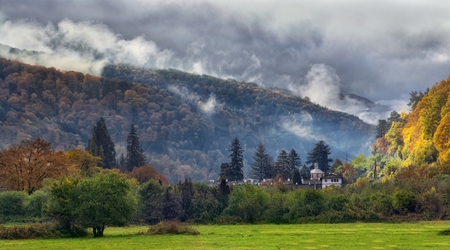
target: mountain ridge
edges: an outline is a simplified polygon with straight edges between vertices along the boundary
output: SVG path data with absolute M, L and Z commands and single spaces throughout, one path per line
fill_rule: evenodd
M 254 84 L 222 79 L 204 75 L 200 76 L 174 70 L 147 70 L 118 65 L 105 67 L 103 78 L 73 71 L 61 71 L 40 66 L 33 66 L 2 58 L 0 70 L 0 127 L 4 132 L 0 139 L 3 149 L 22 140 L 40 136 L 49 141 L 57 150 L 67 150 L 75 147 L 84 148 L 95 123 L 100 117 L 104 117 L 119 156 L 124 151 L 125 139 L 131 122 L 137 125 L 140 138 L 150 163 L 160 172 L 164 173 L 173 182 L 187 178 L 204 181 L 217 178 L 221 162 L 227 162 L 227 148 L 233 137 L 238 137 L 242 142 L 246 166 L 250 164 L 253 150 L 259 142 L 263 142 L 271 155 L 275 157 L 281 149 L 295 148 L 304 159 L 316 141 L 322 139 L 329 143 L 336 157 L 345 154 L 353 155 L 361 152 L 362 145 L 369 145 L 374 132 L 373 126 L 365 123 L 355 116 L 327 109 L 281 90 L 265 89 Z

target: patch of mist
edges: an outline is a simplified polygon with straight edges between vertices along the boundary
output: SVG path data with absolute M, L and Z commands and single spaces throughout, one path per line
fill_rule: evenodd
M 181 86 L 170 85 L 167 90 L 177 95 L 182 99 L 192 105 L 196 105 L 201 111 L 207 115 L 211 115 L 215 113 L 216 109 L 219 105 L 216 99 L 214 94 L 210 94 L 210 95 L 206 101 L 203 101 L 201 96 L 195 93 L 194 93 L 185 87 Z
M 308 97 L 313 102 L 325 107 L 357 116 L 357 117 L 366 122 L 373 125 L 377 124 L 379 119 L 386 119 L 392 110 L 405 110 L 405 102 L 404 97 L 398 100 L 384 101 L 374 103 L 369 100 L 353 95 L 341 95 L 341 84 L 340 79 L 335 70 L 331 67 L 324 64 L 314 64 L 306 75 L 303 84 L 295 84 L 291 83 L 287 84 L 287 88 L 294 94 L 303 98 Z M 289 80 L 289 78 L 285 78 L 285 80 Z

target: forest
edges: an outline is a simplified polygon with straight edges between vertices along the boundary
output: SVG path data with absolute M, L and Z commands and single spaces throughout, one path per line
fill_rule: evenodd
M 224 80 L 204 75 L 200 76 L 173 70 L 145 70 L 122 66 L 109 66 L 104 69 L 104 78 L 71 71 L 63 72 L 56 69 L 29 65 L 15 61 L 0 59 L 0 134 L 1 148 L 6 149 L 25 140 L 32 140 L 38 137 L 51 143 L 55 150 L 68 151 L 75 148 L 84 149 L 96 122 L 103 117 L 108 127 L 111 138 L 115 145 L 118 159 L 125 151 L 126 137 L 131 124 L 135 124 L 143 149 L 148 156 L 148 162 L 159 172 L 163 173 L 172 184 L 190 178 L 196 181 L 206 181 L 217 179 L 221 165 L 228 157 L 226 149 L 231 140 L 236 137 L 240 138 L 244 151 L 244 165 L 250 167 L 252 151 L 262 142 L 271 156 L 275 157 L 282 150 L 295 149 L 303 159 L 318 140 L 325 140 L 333 149 L 333 156 L 343 158 L 345 154 L 350 157 L 369 152 L 369 146 L 375 135 L 375 127 L 365 123 L 354 116 L 330 110 L 313 103 L 304 98 L 297 97 L 284 90 L 263 88 L 251 83 Z M 244 172 L 248 175 L 249 168 L 245 167 Z

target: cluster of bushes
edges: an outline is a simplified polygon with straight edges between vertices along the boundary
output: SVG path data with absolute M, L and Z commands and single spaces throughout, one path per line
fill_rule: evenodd
M 8 191 L 0 192 L 0 223 L 11 222 L 19 222 L 24 223 L 37 222 L 41 221 L 43 216 L 42 209 L 45 202 L 47 201 L 48 195 L 45 191 L 40 190 L 28 195 L 24 192 L 16 191 Z

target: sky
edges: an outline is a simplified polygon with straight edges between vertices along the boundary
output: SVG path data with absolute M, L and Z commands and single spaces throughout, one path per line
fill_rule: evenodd
M 1 50 L 0 55 L 27 62 L 69 70 L 78 70 L 85 73 L 100 74 L 105 63 L 125 63 L 153 69 L 174 68 L 189 72 L 258 83 L 262 86 L 285 88 L 302 97 L 307 96 L 314 102 L 330 108 L 355 114 L 367 122 L 373 123 L 389 113 L 371 113 L 352 100 L 339 100 L 339 93 L 360 95 L 380 104 L 389 106 L 388 110 L 406 110 L 410 91 L 421 91 L 450 76 L 450 1 L 432 0 L 385 0 L 369 1 L 347 0 L 317 0 L 313 1 L 297 0 L 229 0 L 225 1 L 209 0 L 162 1 L 128 0 L 39 0 L 0 0 L 0 44 L 23 49 L 46 52 L 38 57 L 17 58 Z

